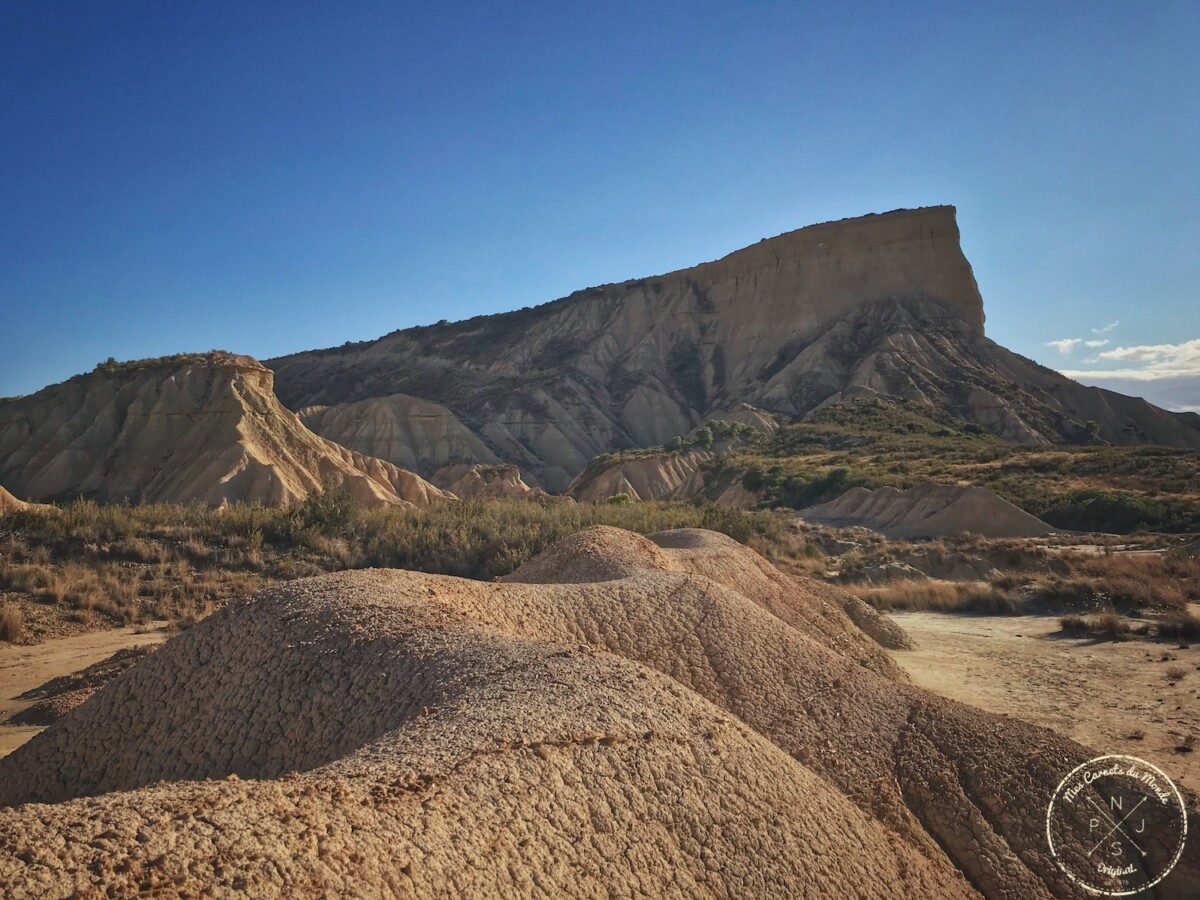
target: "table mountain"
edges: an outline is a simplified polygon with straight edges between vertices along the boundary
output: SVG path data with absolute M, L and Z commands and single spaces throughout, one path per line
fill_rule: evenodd
M 999 346 L 985 337 L 983 302 L 961 247 L 954 207 L 942 206 L 872 215 L 802 228 L 683 271 L 591 288 L 534 308 L 394 332 L 377 340 L 271 359 L 281 400 L 294 409 L 320 407 L 305 418 L 320 435 L 429 475 L 446 461 L 509 462 L 546 489 L 562 490 L 596 455 L 618 449 L 658 444 L 745 403 L 796 419 L 844 396 L 872 391 L 925 401 L 1012 440 L 1056 443 L 1098 436 L 1114 445 L 1147 442 L 1200 447 L 1200 417 L 1170 414 L 1141 400 L 1083 386 Z

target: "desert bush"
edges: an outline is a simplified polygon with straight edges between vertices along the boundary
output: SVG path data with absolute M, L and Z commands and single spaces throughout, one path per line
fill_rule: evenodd
M 972 612 L 998 615 L 1021 614 L 1025 605 L 1017 598 L 983 582 L 964 583 L 929 580 L 904 580 L 860 592 L 862 599 L 881 610 Z
M 1200 510 L 1195 502 L 1182 498 L 1157 498 L 1125 491 L 1103 490 L 1090 488 L 1071 491 L 1050 500 L 1041 508 L 1026 508 L 1053 526 L 1072 530 L 1129 533 L 1140 530 L 1175 532 L 1189 532 L 1200 531 Z
M 1160 620 L 1157 624 L 1156 631 L 1159 637 L 1186 640 L 1200 640 L 1200 618 L 1185 612 L 1176 614 Z
M 5 604 L 0 610 L 0 640 L 15 644 L 24 636 L 24 617 L 19 607 L 14 604 Z
M 1080 635 L 1091 635 L 1112 640 L 1120 640 L 1127 636 L 1131 631 L 1129 624 L 1113 611 L 1106 611 L 1097 616 L 1090 618 L 1078 615 L 1068 615 L 1059 618 L 1060 629 L 1064 632 Z
M 1101 614 L 1096 620 L 1095 629 L 1100 634 L 1114 640 L 1118 639 L 1129 632 L 1129 628 L 1127 624 L 1117 613 L 1109 611 Z
M 1068 615 L 1059 618 L 1060 629 L 1065 632 L 1078 633 L 1088 632 L 1090 626 L 1088 621 L 1085 617 L 1077 615 Z

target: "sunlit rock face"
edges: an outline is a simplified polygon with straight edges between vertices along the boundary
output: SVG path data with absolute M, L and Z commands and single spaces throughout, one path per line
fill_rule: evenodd
M 358 501 L 371 506 L 421 504 L 449 495 L 417 476 L 388 462 L 344 448 L 312 433 L 273 394 L 273 373 L 251 357 L 218 352 L 103 366 L 27 397 L 0 401 L 0 481 L 24 498 L 62 500 L 81 496 L 101 501 L 200 503 L 218 506 L 236 502 L 287 503 L 328 487 L 345 490 Z

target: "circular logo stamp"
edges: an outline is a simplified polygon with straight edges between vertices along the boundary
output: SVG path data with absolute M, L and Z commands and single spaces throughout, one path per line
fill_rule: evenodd
M 1137 757 L 1107 754 L 1087 761 L 1070 772 L 1057 787 L 1047 808 L 1046 834 L 1052 856 L 1061 869 L 1073 882 L 1092 894 L 1115 897 L 1134 895 L 1159 883 L 1170 872 L 1182 854 L 1186 838 L 1187 816 L 1183 800 L 1176 786 L 1161 770 Z

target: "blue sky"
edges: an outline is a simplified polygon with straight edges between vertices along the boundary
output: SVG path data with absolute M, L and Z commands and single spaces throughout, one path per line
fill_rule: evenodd
M 587 286 L 680 268 L 805 224 L 899 207 L 953 203 L 985 299 L 989 336 L 1052 367 L 1078 373 L 1117 372 L 1124 387 L 1178 407 L 1200 406 L 1200 68 L 1195 63 L 1199 2 L 807 3 L 407 4 L 398 3 L 32 2 L 0 3 L 0 394 L 28 393 L 101 361 L 220 347 L 261 357 L 379 336 L 396 328 L 536 304 Z

